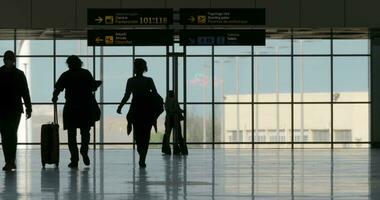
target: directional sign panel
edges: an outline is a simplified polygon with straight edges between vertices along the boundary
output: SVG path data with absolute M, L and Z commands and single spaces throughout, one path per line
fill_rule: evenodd
M 141 46 L 160 46 L 173 45 L 174 41 L 173 40 L 173 30 L 149 29 L 143 30 L 88 30 L 87 37 L 88 46 L 134 46 L 132 45 Z
M 169 25 L 173 23 L 173 13 L 172 9 L 88 9 L 87 14 L 87 24 L 90 25 Z
M 180 24 L 185 25 L 265 25 L 265 8 L 247 9 L 228 9 L 224 8 L 222 9 L 216 8 L 218 9 L 180 9 Z
M 193 29 L 191 30 L 184 30 L 180 31 L 180 44 L 183 45 L 205 46 L 214 45 L 265 45 L 265 30 L 229 30 L 223 29 L 219 30 L 199 29 Z

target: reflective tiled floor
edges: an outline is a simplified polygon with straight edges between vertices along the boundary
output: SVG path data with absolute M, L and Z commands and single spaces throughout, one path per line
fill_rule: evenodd
M 149 151 L 147 169 L 140 169 L 136 163 L 138 159 L 136 154 L 131 150 L 99 150 L 90 152 L 91 166 L 86 168 L 82 163 L 78 170 L 71 170 L 67 167 L 68 159 L 68 150 L 62 150 L 60 167 L 56 169 L 52 166 L 48 166 L 45 170 L 41 169 L 39 149 L 32 150 L 18 150 L 18 168 L 16 172 L 0 172 L 0 199 L 71 199 L 136 199 L 140 200 L 179 199 L 281 199 L 307 199 L 311 200 L 320 199 L 380 199 L 380 151 L 365 149 L 338 149 L 334 150 L 324 149 L 259 149 L 252 150 L 248 149 L 190 149 L 190 155 L 186 157 L 176 156 L 162 156 L 157 148 Z M 0 162 L 4 163 L 2 155 Z

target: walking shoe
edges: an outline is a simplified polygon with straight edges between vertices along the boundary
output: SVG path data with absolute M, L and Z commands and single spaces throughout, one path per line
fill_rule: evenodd
M 139 164 L 140 168 L 145 168 L 146 166 L 145 162 L 139 161 Z
M 11 165 L 7 163 L 3 166 L 2 170 L 5 171 L 11 171 L 12 169 Z
M 82 154 L 83 161 L 86 166 L 89 166 L 90 164 L 90 160 L 87 154 L 84 155 Z
M 78 168 L 78 163 L 76 162 L 72 162 L 68 164 L 68 167 L 71 168 Z

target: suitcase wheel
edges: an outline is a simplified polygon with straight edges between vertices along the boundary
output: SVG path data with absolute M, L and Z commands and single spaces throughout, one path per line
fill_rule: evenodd
M 58 168 L 59 164 L 59 162 L 55 163 L 56 168 Z
M 45 163 L 42 163 L 42 167 L 45 168 Z

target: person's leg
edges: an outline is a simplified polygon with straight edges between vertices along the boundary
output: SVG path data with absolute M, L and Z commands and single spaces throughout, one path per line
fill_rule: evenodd
M 17 131 L 20 119 L 21 114 L 17 114 L 13 115 L 3 115 L 0 120 L 0 130 L 1 134 L 3 151 L 6 164 L 3 168 L 3 170 L 11 170 L 16 168 L 15 162 L 17 145 Z
M 80 129 L 81 139 L 81 145 L 80 152 L 82 156 L 84 164 L 88 166 L 89 164 L 90 166 L 90 160 L 88 156 L 88 152 L 90 139 L 90 127 L 85 127 L 87 128 L 82 128 Z
M 187 146 L 182 135 L 181 125 L 180 121 L 178 121 L 178 125 L 177 125 L 178 127 L 177 132 L 178 130 L 177 137 L 177 141 L 179 145 L 180 150 L 183 155 L 188 155 L 188 151 Z
M 134 125 L 134 128 L 133 126 L 136 141 L 137 149 L 138 152 L 140 157 L 139 159 L 139 163 L 140 167 L 144 167 L 147 165 L 145 164 L 146 156 L 148 151 L 150 136 L 151 126 L 149 125 L 141 124 L 139 125 Z
M 9 160 L 12 169 L 16 169 L 16 164 L 15 166 L 17 147 L 17 133 L 20 120 L 21 116 L 21 112 L 20 114 L 17 114 L 11 117 L 9 123 L 9 136 L 8 134 L 9 140 Z
M 165 133 L 163 138 L 162 149 L 162 153 L 170 155 L 171 154 L 170 143 L 170 135 L 173 128 L 173 124 L 171 119 L 170 121 L 170 117 L 166 117 L 165 124 Z
M 177 118 L 176 117 L 173 121 L 174 126 L 173 131 L 173 154 L 175 155 L 179 155 L 180 153 L 179 141 L 178 137 L 180 125 Z
M 147 126 L 145 130 L 144 145 L 144 149 L 145 157 L 147 153 L 149 148 L 150 137 L 151 129 L 152 128 L 150 125 L 148 128 Z
M 2 147 L 4 156 L 5 164 L 3 168 L 3 170 L 9 170 L 9 163 L 8 163 L 10 159 L 9 158 L 9 152 L 8 143 L 9 145 L 8 138 L 9 138 L 7 134 L 8 133 L 7 128 L 6 129 L 7 123 L 5 117 L 1 116 L 0 119 L 0 130 L 2 142 Z
M 143 138 L 141 133 L 142 131 L 140 126 L 135 123 L 133 125 L 133 133 L 137 149 L 137 151 L 139 155 L 139 165 L 142 167 L 146 167 L 141 165 L 144 163 L 142 161 L 142 155 L 144 155 L 143 141 L 142 138 Z
M 76 136 L 77 134 L 76 128 L 71 128 L 67 130 L 68 134 L 68 145 L 71 156 L 71 164 L 70 162 L 69 167 L 77 167 L 79 158 L 78 151 Z

